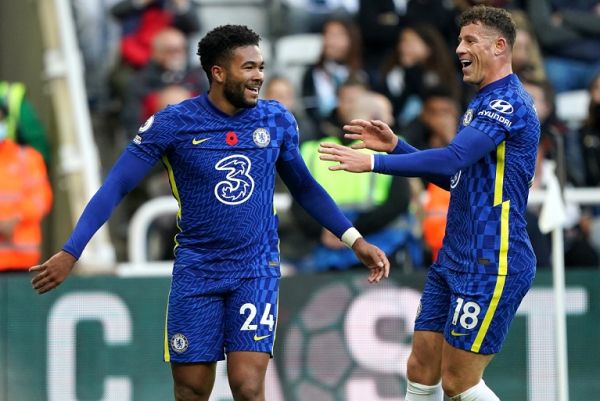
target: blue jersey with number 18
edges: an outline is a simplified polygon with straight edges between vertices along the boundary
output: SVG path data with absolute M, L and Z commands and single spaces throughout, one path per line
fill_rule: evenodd
M 540 132 L 540 126 L 531 97 L 527 94 L 517 77 L 512 74 L 482 88 L 471 102 L 463 118 L 459 130 L 468 125 L 488 135 L 496 143 L 497 148 L 472 165 L 456 174 L 451 180 L 451 196 L 443 245 L 437 261 L 444 266 L 459 271 L 504 275 L 535 269 L 535 257 L 527 234 L 525 217 L 529 188 L 533 179 Z
M 280 276 L 277 226 L 278 222 L 273 203 L 276 163 L 279 158 L 290 160 L 298 155 L 298 133 L 295 118 L 279 102 L 260 100 L 255 107 L 244 109 L 232 117 L 213 106 L 206 94 L 182 102 L 157 113 L 146 122 L 127 149 L 151 164 L 161 160 L 167 169 L 173 194 L 179 203 L 177 222 L 179 232 L 176 236 L 174 273 L 185 271 L 205 277 L 217 278 L 270 277 Z

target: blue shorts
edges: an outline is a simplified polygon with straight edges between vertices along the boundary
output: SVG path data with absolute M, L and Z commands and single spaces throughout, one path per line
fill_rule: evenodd
M 235 351 L 245 351 L 264 352 L 272 355 L 277 317 L 279 277 L 240 278 L 232 279 L 210 279 L 187 274 L 173 274 L 167 314 L 164 350 L 164 361 L 169 362 L 187 363 L 194 362 L 214 362 L 224 359 L 225 353 Z
M 510 325 L 523 298 L 531 286 L 535 273 L 533 269 L 529 272 L 503 276 L 455 271 L 434 263 L 430 268 L 415 322 L 415 330 L 443 332 L 446 341 L 455 348 L 483 354 L 494 354 L 500 351 Z

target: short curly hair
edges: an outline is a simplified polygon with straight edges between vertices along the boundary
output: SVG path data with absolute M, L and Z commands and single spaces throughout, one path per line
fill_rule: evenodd
M 234 49 L 247 46 L 258 45 L 261 39 L 259 35 L 251 29 L 243 25 L 224 25 L 213 29 L 209 32 L 199 41 L 197 54 L 200 58 L 201 65 L 206 74 L 210 82 L 212 82 L 211 69 L 213 65 L 222 65 L 227 62 Z
M 513 48 L 516 36 L 516 27 L 511 15 L 509 12 L 503 9 L 481 5 L 477 5 L 463 12 L 460 17 L 459 28 L 478 22 L 485 26 L 496 30 L 503 36 L 505 37 L 511 49 Z

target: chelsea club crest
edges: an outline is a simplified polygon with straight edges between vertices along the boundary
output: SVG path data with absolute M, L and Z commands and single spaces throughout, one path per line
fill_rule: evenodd
M 472 120 L 473 118 L 473 109 L 468 109 L 464 115 L 463 120 L 463 124 L 464 126 L 468 126 Z
M 267 146 L 270 142 L 270 135 L 266 128 L 257 128 L 253 133 L 253 140 L 254 142 L 257 146 L 262 148 Z
M 185 335 L 184 335 L 180 333 L 177 333 L 172 336 L 171 341 L 171 347 L 174 351 L 178 353 L 182 353 L 185 352 L 188 348 L 189 343 L 188 340 Z

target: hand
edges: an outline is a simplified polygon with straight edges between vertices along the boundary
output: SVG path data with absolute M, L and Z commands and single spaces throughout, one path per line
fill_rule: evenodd
M 371 172 L 371 155 L 363 153 L 357 151 L 341 145 L 333 143 L 324 143 L 326 142 L 320 144 L 319 151 L 321 154 L 320 159 L 323 160 L 339 162 L 339 165 L 334 165 L 328 168 L 332 171 L 342 170 L 359 173 L 362 172 Z
M 40 265 L 34 266 L 29 269 L 30 272 L 37 272 L 32 280 L 32 287 L 40 294 L 46 293 L 60 285 L 67 277 L 73 268 L 76 261 L 75 257 L 64 251 L 60 251 L 49 259 L 44 263 Z
M 383 277 L 387 278 L 389 276 L 390 264 L 384 252 L 377 247 L 369 243 L 363 238 L 359 238 L 353 244 L 352 248 L 358 258 L 370 271 L 368 278 L 369 283 L 378 283 Z
M 326 247 L 330 249 L 337 250 L 345 248 L 346 246 L 341 240 L 327 229 L 323 229 L 321 233 L 320 242 Z
M 359 119 L 351 120 L 349 125 L 344 125 L 343 130 L 346 132 L 345 137 L 349 139 L 358 140 L 362 142 L 351 145 L 352 149 L 360 149 L 367 148 L 376 151 L 380 151 L 389 153 L 393 151 L 398 142 L 398 138 L 387 124 L 379 120 L 374 120 L 368 121 Z

